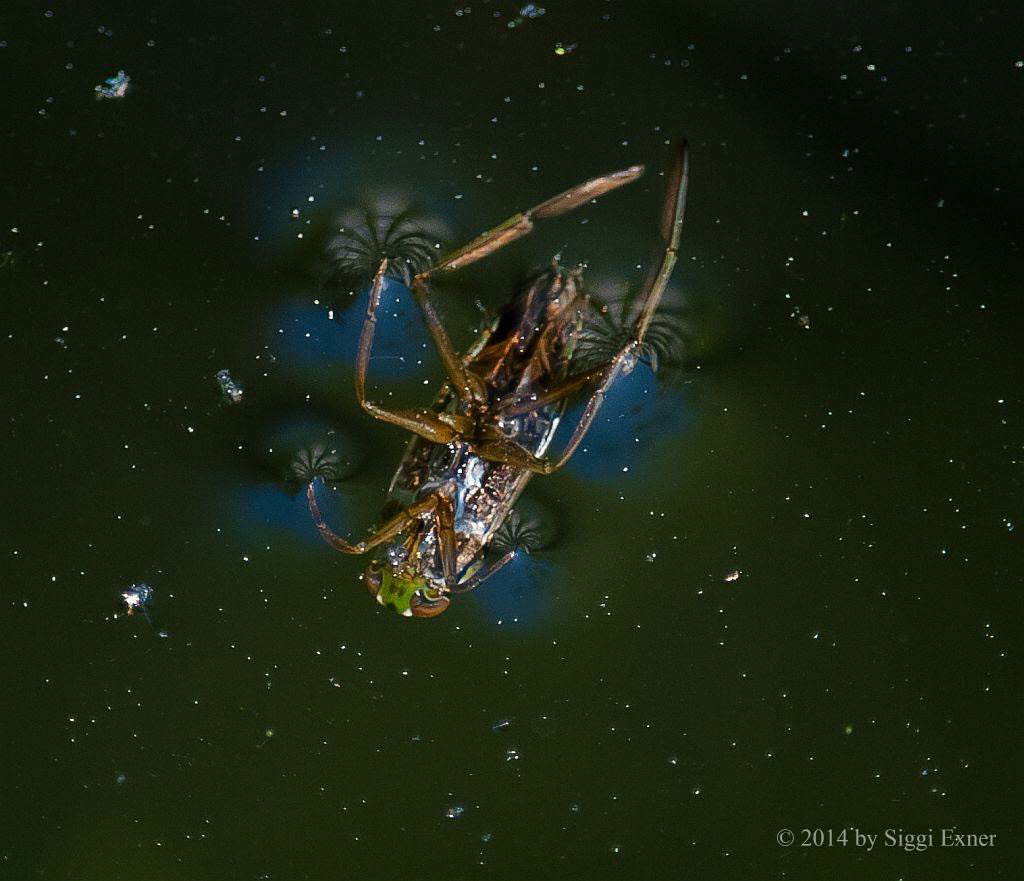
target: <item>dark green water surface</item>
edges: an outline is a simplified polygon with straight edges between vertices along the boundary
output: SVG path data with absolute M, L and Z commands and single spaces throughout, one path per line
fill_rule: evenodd
M 554 2 L 521 14 L 519 3 L 54 3 L 0 9 L 3 424 L 2 599 L 5 655 L 0 877 L 13 879 L 738 878 L 1019 878 L 1021 527 L 1021 12 L 1013 5 Z M 359 537 L 373 523 L 406 438 L 360 411 L 351 386 L 362 296 L 321 292 L 314 276 L 325 237 L 352 206 L 412 204 L 438 224 L 449 247 L 589 176 L 643 161 L 642 181 L 555 221 L 439 290 L 436 302 L 460 348 L 527 270 L 558 254 L 602 291 L 641 279 L 652 257 L 671 141 L 684 135 L 692 146 L 691 194 L 680 260 L 664 302 L 685 317 L 685 365 L 631 375 L 570 467 L 532 483 L 527 498 L 553 540 L 432 621 L 405 621 L 378 608 L 357 578 L 365 563 L 322 544 L 284 472 L 296 449 L 328 436 L 352 467 L 323 504 L 339 533 Z M 392 289 L 372 367 L 374 395 L 410 405 L 430 400 L 443 375 L 417 317 Z M 120 592 L 141 581 L 154 589 L 151 617 L 126 616 Z M 133 82 L 123 100 L 95 101 L 92 88 L 122 68 Z M 997 836 L 989 847 L 941 847 L 941 829 Z M 213 378 L 224 367 L 246 389 L 238 405 L 223 402 Z M 886 845 L 885 832 L 934 836 L 925 850 Z M 848 843 L 805 847 L 806 829 L 847 835 Z M 855 831 L 880 836 L 870 852 Z

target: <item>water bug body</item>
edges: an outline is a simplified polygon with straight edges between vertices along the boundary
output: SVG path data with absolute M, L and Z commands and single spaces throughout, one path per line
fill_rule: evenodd
M 467 266 L 531 232 L 535 221 L 560 215 L 640 177 L 642 165 L 594 178 L 500 224 L 414 277 L 411 286 L 446 372 L 447 381 L 429 409 L 393 410 L 368 400 L 364 386 L 388 264 L 382 260 L 373 279 L 357 356 L 355 385 L 358 402 L 370 415 L 409 431 L 413 435 L 391 484 L 385 520 L 368 538 L 354 544 L 338 536 L 326 524 L 317 503 L 314 480 L 307 485 L 307 499 L 315 525 L 328 544 L 344 553 L 361 554 L 384 545 L 387 551 L 367 568 L 363 579 L 378 602 L 405 616 L 434 617 L 447 609 L 453 596 L 470 591 L 512 559 L 517 549 L 489 561 L 488 547 L 533 474 L 550 474 L 568 462 L 590 428 L 612 383 L 635 366 L 645 335 L 674 267 L 681 233 L 688 180 L 688 149 L 684 142 L 676 149 L 662 214 L 663 255 L 638 296 L 639 310 L 627 342 L 603 364 L 573 372 L 573 356 L 589 302 L 580 284 L 581 271 L 553 265 L 533 275 L 464 356 L 456 353 L 430 300 L 430 278 Z M 580 392 L 590 394 L 584 412 L 563 450 L 549 456 L 549 449 L 570 398 Z

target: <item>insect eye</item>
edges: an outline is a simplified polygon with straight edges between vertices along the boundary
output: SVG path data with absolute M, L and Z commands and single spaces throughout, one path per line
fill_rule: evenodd
M 412 597 L 410 606 L 413 616 L 420 617 L 434 617 L 441 614 L 448 608 L 450 601 L 448 597 L 436 590 L 428 588 L 417 591 Z

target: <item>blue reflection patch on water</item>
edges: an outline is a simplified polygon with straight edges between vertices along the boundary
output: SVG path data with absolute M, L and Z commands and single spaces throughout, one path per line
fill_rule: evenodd
M 594 480 L 606 480 L 617 474 L 627 477 L 629 472 L 642 470 L 644 464 L 650 461 L 650 448 L 659 441 L 686 431 L 694 422 L 693 413 L 681 391 L 659 389 L 657 377 L 646 364 L 638 364 L 632 373 L 619 379 L 609 391 L 597 418 L 580 446 L 566 467 L 577 475 Z M 585 405 L 584 400 L 569 411 L 549 454 L 556 456 L 578 423 Z
M 359 339 L 366 312 L 367 293 L 363 292 L 343 311 L 329 311 L 325 306 L 296 300 L 272 312 L 268 319 L 267 336 L 281 361 L 302 367 L 321 366 L 327 363 L 355 364 Z M 420 313 L 409 290 L 398 281 L 388 280 L 381 297 L 370 365 L 370 375 L 397 377 L 422 371 L 424 362 L 432 363 L 435 359 L 433 349 L 428 347 L 429 338 Z
M 232 513 L 239 529 L 248 532 L 254 529 L 264 529 L 272 531 L 284 531 L 313 543 L 322 543 L 309 511 L 304 490 L 290 494 L 279 487 L 267 484 L 261 484 L 240 489 L 235 495 Z M 321 489 L 320 503 L 333 529 L 344 534 L 348 517 L 343 493 L 326 493 Z
M 476 610 L 494 623 L 503 627 L 518 628 L 529 628 L 548 618 L 552 603 L 552 589 L 556 570 L 554 565 L 538 556 L 521 553 L 467 597 L 456 598 L 454 602 L 472 603 Z

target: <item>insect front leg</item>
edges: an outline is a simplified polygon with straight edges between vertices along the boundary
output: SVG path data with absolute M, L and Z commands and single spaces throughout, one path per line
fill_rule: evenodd
M 349 554 L 362 554 L 400 534 L 411 526 L 423 514 L 436 510 L 442 497 L 438 494 L 433 494 L 422 500 L 415 503 L 400 511 L 365 539 L 355 544 L 349 542 L 335 534 L 325 522 L 316 500 L 315 481 L 311 481 L 306 488 L 308 506 L 318 531 L 327 543 L 337 550 Z

